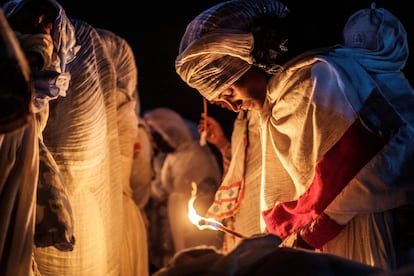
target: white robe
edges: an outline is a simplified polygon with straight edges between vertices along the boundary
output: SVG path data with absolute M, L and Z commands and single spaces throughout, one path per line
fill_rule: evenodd
M 39 171 L 39 163 L 38 122 L 33 112 L 31 104 L 33 90 L 29 87 L 29 67 L 20 48 L 17 40 L 10 28 L 2 10 L 0 8 L 0 64 L 1 72 L 0 83 L 1 107 L 0 126 L 0 238 L 0 275 L 31 275 L 33 263 L 32 258 L 34 233 L 35 229 L 36 193 Z
M 294 183 L 300 197 L 292 203 L 282 202 L 275 197 L 264 206 L 274 210 L 266 212 L 267 226 L 274 233 L 283 236 L 285 231 L 298 231 L 302 226 L 312 230 L 323 212 L 344 229 L 321 247 L 324 252 L 346 257 L 352 260 L 391 270 L 396 268 L 396 251 L 393 241 L 393 221 L 390 210 L 409 203 L 410 178 L 404 178 L 410 174 L 404 164 L 412 154 L 412 116 L 408 108 L 389 106 L 395 103 L 390 89 L 402 88 L 402 95 L 408 106 L 412 101 L 413 96 L 412 89 L 404 79 L 397 72 L 394 85 L 391 81 L 386 82 L 388 87 L 375 84 L 364 70 L 342 53 L 348 49 L 339 49 L 328 56 L 320 55 L 316 57 L 300 60 L 287 70 L 273 78 L 269 85 L 269 95 L 267 104 L 272 107 L 263 110 L 271 110 L 271 114 L 261 113 L 265 123 L 263 129 L 263 152 L 273 152 L 264 156 L 264 195 L 271 199 L 274 192 L 266 189 L 287 184 L 272 179 L 274 159 L 279 159 L 291 179 L 286 183 Z M 292 211 L 302 204 L 306 205 L 306 194 L 321 176 L 315 168 L 325 159 L 334 146 L 359 119 L 374 133 L 383 127 L 385 136 L 390 129 L 398 130 L 375 156 L 366 163 L 359 173 L 355 174 L 339 194 L 326 206 L 319 210 L 314 205 L 303 213 Z M 283 221 L 282 215 L 284 209 L 295 214 L 291 219 Z M 377 87 L 381 87 L 382 91 L 375 106 L 370 98 L 378 93 Z M 324 188 L 336 186 L 342 179 L 338 179 Z M 345 73 L 347 69 L 353 72 L 352 77 Z M 334 165 L 340 164 L 342 160 L 338 159 Z M 351 162 L 342 166 L 352 167 Z M 394 151 L 402 146 L 405 150 Z M 323 189 L 322 199 L 327 191 Z M 311 127 L 307 127 L 307 122 L 311 122 Z
M 59 71 L 70 73 L 71 79 L 66 96 L 50 103 L 50 111 L 48 123 L 43 134 L 44 142 L 54 157 L 65 182 L 73 213 L 76 244 L 73 251 L 63 252 L 53 247 L 35 248 L 34 255 L 37 266 L 42 275 L 120 275 L 124 269 L 135 269 L 125 265 L 124 261 L 131 262 L 145 273 L 147 267 L 145 258 L 146 252 L 134 245 L 138 244 L 142 236 L 125 235 L 125 225 L 140 228 L 144 227 L 140 215 L 128 192 L 133 145 L 136 135 L 137 122 L 135 112 L 135 90 L 136 80 L 134 62 L 124 44 L 114 45 L 120 56 L 126 60 L 126 69 L 129 74 L 117 76 L 117 70 L 123 70 L 119 65 L 124 64 L 109 52 L 111 40 L 103 40 L 97 30 L 85 22 L 78 20 L 69 21 L 62 7 L 57 2 L 51 1 L 59 9 L 59 15 L 55 21 L 52 36 L 57 48 L 54 58 L 59 59 Z M 131 253 L 133 261 L 125 257 L 125 253 Z M 126 213 L 130 215 L 129 220 L 125 220 Z M 11 5 L 16 5 L 23 2 L 16 1 Z M 126 233 L 133 234 L 131 228 Z M 136 256 L 137 251 L 144 254 Z

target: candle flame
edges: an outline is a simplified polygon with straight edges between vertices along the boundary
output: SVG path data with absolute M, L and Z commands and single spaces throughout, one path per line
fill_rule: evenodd
M 219 222 L 211 218 L 201 217 L 203 216 L 198 215 L 194 207 L 194 202 L 196 198 L 197 192 L 197 186 L 195 182 L 192 182 L 192 188 L 191 197 L 188 203 L 188 217 L 193 224 L 197 226 L 200 230 L 210 229 L 211 230 L 219 230 L 220 227 L 224 226 Z

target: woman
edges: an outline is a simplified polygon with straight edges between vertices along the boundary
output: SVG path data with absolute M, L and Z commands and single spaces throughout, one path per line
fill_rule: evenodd
M 295 41 L 294 33 L 288 33 L 292 23 L 289 9 L 280 2 L 271 0 L 255 1 L 246 0 L 221 3 L 201 13 L 189 24 L 181 41 L 179 54 L 176 60 L 176 71 L 184 81 L 211 102 L 230 107 L 237 112 L 241 110 L 259 110 L 261 119 L 262 163 L 261 203 L 263 229 L 284 238 L 284 245 L 309 247 L 389 270 L 393 270 L 407 262 L 399 254 L 408 252 L 397 248 L 393 238 L 398 237 L 395 213 L 396 208 L 412 203 L 412 173 L 409 168 L 413 158 L 413 115 L 410 107 L 414 101 L 414 91 L 401 72 L 408 57 L 408 47 L 406 33 L 400 21 L 385 9 L 370 8 L 359 11 L 350 18 L 344 30 L 344 47 L 334 47 L 309 51 L 289 59 L 287 54 Z
M 2 73 L 0 83 L 1 106 L 0 121 L 0 207 L 2 211 L 0 218 L 0 275 L 32 275 L 33 269 L 32 255 L 33 249 L 33 239 L 35 231 L 36 212 L 36 191 L 39 174 L 39 161 L 38 124 L 32 104 L 33 90 L 31 85 L 30 70 L 22 50 L 5 17 L 0 8 L 0 68 Z
M 56 81 L 43 82 L 43 88 L 58 99 L 50 102 L 50 110 L 43 134 L 44 142 L 54 158 L 64 181 L 73 212 L 75 244 L 70 252 L 49 246 L 35 247 L 34 256 L 39 272 L 44 275 L 148 275 L 148 261 L 144 219 L 133 201 L 129 185 L 133 158 L 133 147 L 137 134 L 138 120 L 135 108 L 137 101 L 137 69 L 132 51 L 127 42 L 109 31 L 98 29 L 81 20 L 68 18 L 63 7 L 54 0 L 13 0 L 5 3 L 4 10 L 13 30 L 30 38 L 36 35 L 48 33 L 54 47 L 51 53 L 50 66 L 58 75 L 67 78 Z M 46 40 L 38 40 L 32 39 L 33 43 Z M 63 86 L 55 87 L 58 83 Z

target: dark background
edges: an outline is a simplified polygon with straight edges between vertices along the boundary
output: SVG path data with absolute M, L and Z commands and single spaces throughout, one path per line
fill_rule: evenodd
M 185 118 L 198 122 L 203 108 L 202 98 L 197 92 L 186 85 L 175 72 L 174 65 L 181 37 L 185 30 L 186 25 L 199 13 L 205 9 L 222 1 L 206 0 L 186 0 L 170 1 L 166 0 L 138 1 L 128 1 L 124 0 L 91 2 L 84 0 L 62 0 L 58 3 L 61 3 L 69 17 L 81 19 L 94 26 L 109 29 L 127 40 L 133 48 L 138 68 L 138 85 L 142 112 L 157 107 L 168 107 L 177 111 Z M 292 11 L 300 15 L 302 19 L 298 24 L 303 27 L 303 34 L 309 41 L 309 47 L 326 46 L 341 42 L 341 35 L 342 29 L 348 17 L 360 8 L 368 8 L 373 1 L 360 0 L 356 1 L 344 0 L 321 1 L 291 0 L 282 0 Z M 404 25 L 408 34 L 410 50 L 413 46 L 413 12 L 409 7 L 410 1 L 382 0 L 376 2 L 377 6 L 386 8 L 400 19 Z M 219 119 L 230 134 L 233 119 L 236 114 L 209 104 L 209 114 Z M 413 58 L 411 54 L 409 60 L 404 70 L 409 80 L 413 80 Z

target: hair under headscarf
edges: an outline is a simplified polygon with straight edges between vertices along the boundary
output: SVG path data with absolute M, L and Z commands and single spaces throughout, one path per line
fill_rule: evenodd
M 264 17 L 272 17 L 282 18 L 286 16 L 289 11 L 285 5 L 275 0 L 234 0 L 218 4 L 202 12 L 188 24 L 186 31 L 181 41 L 175 65 L 177 73 L 189 86 L 198 90 L 200 94 L 208 100 L 212 100 L 231 85 L 256 63 L 255 57 L 251 54 L 255 46 L 252 27 L 256 21 Z M 279 46 L 279 51 L 286 51 L 282 41 Z M 277 50 L 273 50 L 277 57 Z

